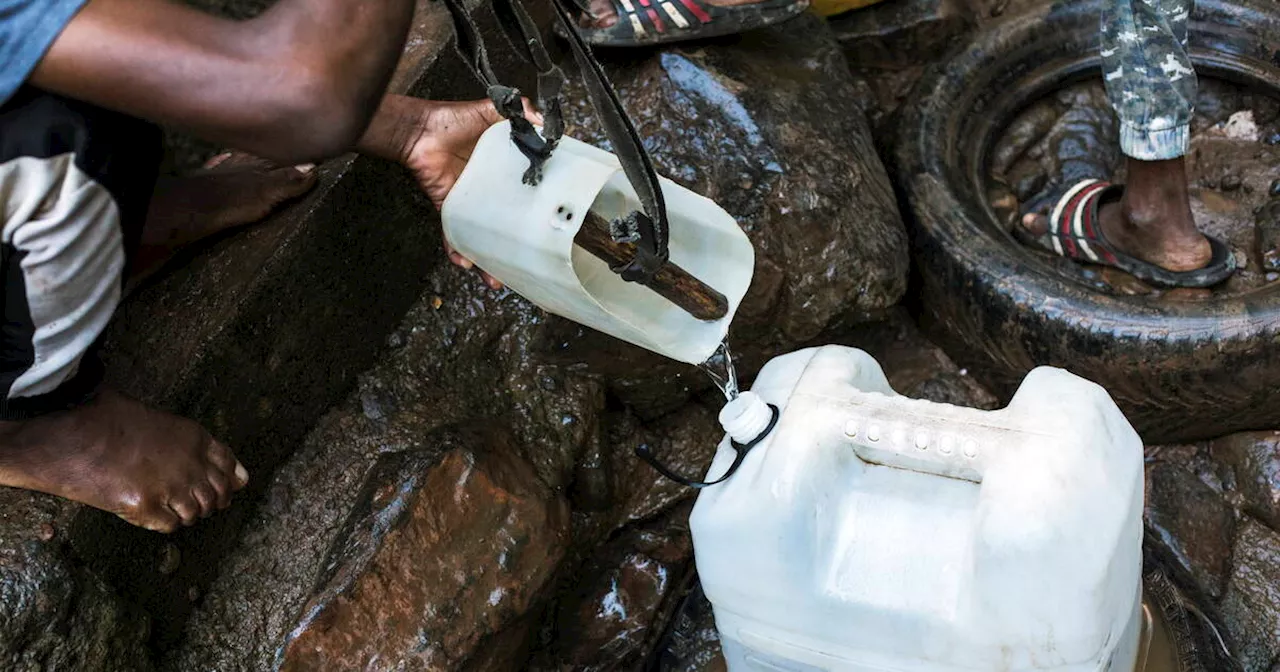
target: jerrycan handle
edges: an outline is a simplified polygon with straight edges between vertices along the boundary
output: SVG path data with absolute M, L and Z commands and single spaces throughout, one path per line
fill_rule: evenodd
M 981 483 L 984 469 L 984 454 L 989 447 L 1000 440 L 998 429 L 966 421 L 959 416 L 977 412 L 973 409 L 952 407 L 930 401 L 874 392 L 861 392 L 846 408 L 840 421 L 845 439 L 850 442 L 855 453 L 864 462 Z

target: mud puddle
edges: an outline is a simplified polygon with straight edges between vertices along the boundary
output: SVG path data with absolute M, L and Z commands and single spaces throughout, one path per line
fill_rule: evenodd
M 1187 163 L 1193 213 L 1201 230 L 1224 240 L 1235 250 L 1239 269 L 1231 279 L 1215 288 L 1160 290 L 1116 269 L 1074 263 L 1045 254 L 1045 259 L 1066 274 L 1079 277 L 1102 291 L 1124 295 L 1143 295 L 1158 301 L 1199 301 L 1217 295 L 1244 294 L 1280 280 L 1280 101 L 1225 82 L 1202 78 Z M 1020 213 L 1048 205 L 1063 186 L 1087 178 L 1107 178 L 1120 184 L 1125 180 L 1123 160 L 1118 144 L 1118 124 L 1107 102 L 1102 82 L 1087 82 L 1067 87 L 1033 104 L 1014 120 L 996 144 L 990 160 L 988 196 L 994 211 L 1008 231 L 1016 225 Z

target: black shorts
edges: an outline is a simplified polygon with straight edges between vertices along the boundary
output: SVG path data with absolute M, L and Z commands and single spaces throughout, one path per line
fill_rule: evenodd
M 0 211 L 4 212 L 0 267 L 4 280 L 3 324 L 0 328 L 0 420 L 17 420 L 72 407 L 89 399 L 102 380 L 102 370 L 93 352 L 120 300 L 128 256 L 137 246 L 162 157 L 161 132 L 152 124 L 25 86 L 0 107 Z

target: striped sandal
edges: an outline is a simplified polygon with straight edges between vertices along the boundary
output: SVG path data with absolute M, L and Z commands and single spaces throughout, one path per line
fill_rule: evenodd
M 739 33 L 783 22 L 801 14 L 810 6 L 810 0 L 765 0 L 744 5 L 721 7 L 699 0 L 612 0 L 619 21 L 607 28 L 577 28 L 587 44 L 602 47 L 640 47 L 703 39 Z M 561 38 L 566 38 L 561 25 L 557 24 L 554 29 Z
M 1074 184 L 1058 199 L 1049 216 L 1049 230 L 1040 234 L 1033 233 L 1020 224 L 1014 227 L 1015 235 L 1024 243 L 1075 261 L 1110 266 L 1126 272 L 1145 282 L 1166 287 L 1203 288 L 1215 285 L 1229 278 L 1237 268 L 1234 253 L 1222 240 L 1206 235 L 1212 250 L 1211 259 L 1205 267 L 1190 271 L 1171 271 L 1129 255 L 1117 249 L 1106 239 L 1100 226 L 1099 211 L 1102 204 L 1119 201 L 1125 187 L 1091 178 Z

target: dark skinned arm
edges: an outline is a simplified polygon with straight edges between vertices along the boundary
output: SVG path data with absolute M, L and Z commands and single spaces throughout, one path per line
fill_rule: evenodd
M 363 136 L 382 98 L 403 46 L 413 14 L 414 0 L 281 0 L 259 17 L 245 21 L 225 20 L 168 0 L 90 0 L 60 35 L 28 81 L 38 87 L 152 121 L 172 125 L 213 142 L 240 149 L 286 164 L 324 159 L 350 150 Z

